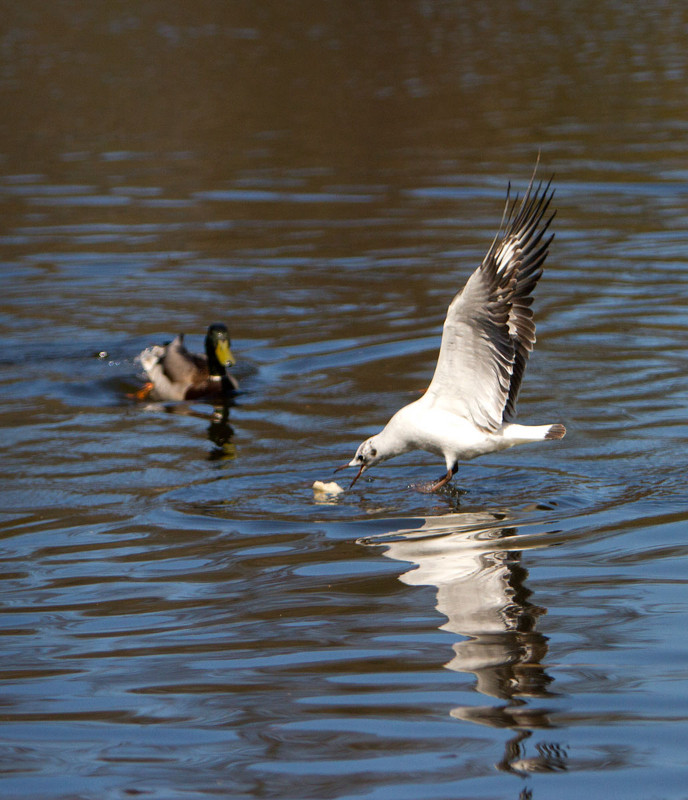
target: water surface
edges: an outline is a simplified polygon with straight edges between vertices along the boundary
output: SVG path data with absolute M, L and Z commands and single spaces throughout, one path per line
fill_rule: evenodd
M 77 4 L 13 4 L 2 33 L 0 156 L 0 426 L 2 430 L 2 716 L 0 786 L 4 797 L 40 799 L 181 798 L 685 798 L 687 722 L 685 418 L 687 209 L 685 12 L 673 6 L 630 10 L 614 2 L 522 5 L 506 16 L 454 4 L 119 3 Z M 519 421 L 566 423 L 567 438 L 462 464 L 451 491 L 427 496 L 408 487 L 444 471 L 430 454 L 411 454 L 376 469 L 338 499 L 316 496 L 311 489 L 428 384 L 447 305 L 486 250 L 500 221 L 507 182 L 522 192 L 540 151 L 540 174 L 556 173 L 556 237 L 536 299 L 538 342 L 520 397 Z M 168 406 L 134 402 L 126 396 L 141 383 L 138 352 L 183 330 L 195 350 L 215 320 L 229 324 L 243 391 L 226 416 L 203 403 Z

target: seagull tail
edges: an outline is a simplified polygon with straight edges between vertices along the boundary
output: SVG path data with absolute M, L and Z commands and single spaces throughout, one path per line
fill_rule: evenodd
M 558 423 L 550 426 L 550 427 L 544 438 L 552 440 L 558 440 L 564 438 L 566 433 L 566 429 L 564 425 Z
M 528 426 L 511 423 L 504 426 L 502 434 L 507 447 L 515 445 L 546 440 L 552 440 L 561 439 L 565 436 L 566 430 L 562 424 Z

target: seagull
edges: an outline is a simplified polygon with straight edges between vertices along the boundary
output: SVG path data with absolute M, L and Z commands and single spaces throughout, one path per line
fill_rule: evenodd
M 422 397 L 400 409 L 380 432 L 362 443 L 351 461 L 337 468 L 357 467 L 358 471 L 350 485 L 350 489 L 362 474 L 376 464 L 414 450 L 425 450 L 444 459 L 447 472 L 426 488 L 426 492 L 433 492 L 448 484 L 458 469 L 459 461 L 506 449 L 518 444 L 564 438 L 566 431 L 563 424 L 523 425 L 513 423 L 517 398 L 528 358 L 536 341 L 531 296 L 540 277 L 554 235 L 547 232 L 556 212 L 547 212 L 554 194 L 551 178 L 545 186 L 540 181 L 536 187 L 534 174 L 521 203 L 517 195 L 511 202 L 509 184 L 502 222 L 485 258 L 450 304 L 444 324 L 438 360 L 431 383 Z

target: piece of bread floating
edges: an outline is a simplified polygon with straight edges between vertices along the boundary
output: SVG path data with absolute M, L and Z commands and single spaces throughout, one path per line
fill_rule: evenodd
M 344 489 L 335 482 L 325 483 L 321 481 L 315 481 L 312 487 L 315 493 L 320 493 L 335 496 L 344 492 Z

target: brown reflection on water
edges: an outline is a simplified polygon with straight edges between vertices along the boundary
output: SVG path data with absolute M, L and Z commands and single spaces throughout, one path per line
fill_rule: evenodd
M 682 10 L 677 7 L 648 8 L 636 13 L 621 4 L 584 2 L 573 6 L 551 2 L 501 15 L 475 4 L 321 3 L 301 0 L 291 3 L 186 3 L 24 4 L 8 13 L 5 24 L 0 101 L 13 111 L 1 137 L 13 167 L 55 163 L 55 158 L 84 151 L 108 154 L 111 162 L 123 153 L 148 152 L 137 168 L 139 179 L 161 171 L 172 185 L 184 177 L 163 153 L 192 153 L 191 171 L 200 186 L 235 175 L 237 169 L 258 166 L 269 152 L 271 165 L 335 164 L 349 175 L 374 174 L 391 160 L 406 173 L 417 170 L 406 146 L 431 148 L 448 147 L 469 165 L 478 152 L 509 161 L 511 153 L 499 154 L 505 142 L 522 142 L 529 153 L 549 127 L 557 124 L 564 138 L 585 134 L 580 122 L 600 127 L 607 145 L 634 134 L 624 124 L 632 113 L 669 113 L 684 106 Z M 69 160 L 62 165 L 63 174 L 79 172 Z

